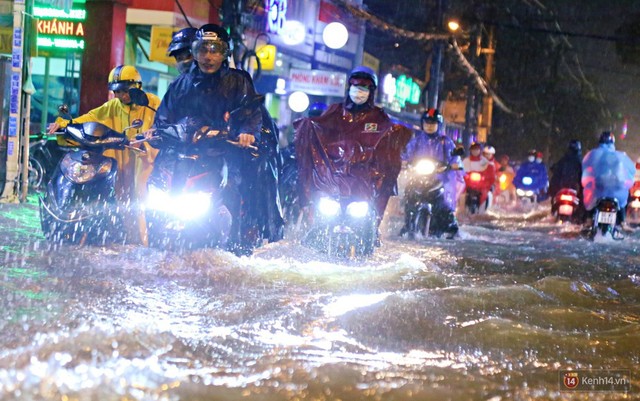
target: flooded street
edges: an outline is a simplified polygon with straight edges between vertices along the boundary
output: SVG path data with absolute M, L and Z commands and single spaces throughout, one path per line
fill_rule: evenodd
M 370 260 L 338 263 L 302 247 L 291 232 L 288 240 L 261 248 L 251 257 L 238 258 L 223 251 L 203 250 L 180 254 L 132 246 L 86 247 L 51 245 L 41 235 L 35 198 L 23 205 L 0 205 L 2 249 L 0 256 L 0 400 L 494 400 L 617 400 L 640 399 L 637 367 L 640 362 L 640 230 L 629 232 L 623 241 L 594 243 L 580 237 L 578 226 L 556 226 L 540 208 L 528 213 L 497 212 L 471 219 L 462 215 L 461 239 L 408 241 L 395 236 L 394 216 L 388 217 L 382 246 Z M 571 392 L 562 385 L 561 370 L 629 370 L 631 391 Z

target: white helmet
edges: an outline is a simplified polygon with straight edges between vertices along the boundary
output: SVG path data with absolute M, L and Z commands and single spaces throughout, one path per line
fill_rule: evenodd
M 483 150 L 483 153 L 493 155 L 495 155 L 496 152 L 494 147 L 492 146 L 485 146 Z

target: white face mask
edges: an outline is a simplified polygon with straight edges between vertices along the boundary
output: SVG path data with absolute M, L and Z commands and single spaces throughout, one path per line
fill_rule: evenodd
M 537 158 L 535 159 L 537 163 L 541 163 L 542 161 L 542 159 L 541 158 Z
M 535 157 L 534 156 L 530 156 L 527 158 L 529 162 L 533 162 L 535 159 Z
M 349 96 L 353 103 L 357 105 L 361 105 L 365 103 L 369 97 L 370 91 L 367 87 L 351 85 L 349 89 Z

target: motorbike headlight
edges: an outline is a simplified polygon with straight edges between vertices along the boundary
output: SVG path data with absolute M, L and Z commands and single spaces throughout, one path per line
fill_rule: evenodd
M 64 157 L 61 163 L 61 169 L 63 173 L 67 178 L 76 183 L 83 184 L 93 179 L 98 175 L 106 174 L 111 171 L 112 165 L 112 159 L 106 159 L 98 166 L 91 164 L 84 164 L 69 157 Z
M 505 174 L 501 174 L 499 177 L 499 181 L 502 185 L 503 184 L 507 181 L 507 176 Z
M 146 202 L 146 208 L 151 210 L 164 211 L 164 212 L 169 211 L 171 199 L 168 193 L 164 191 L 157 187 L 150 185 L 148 189 L 147 197 Z
M 318 205 L 318 211 L 323 215 L 329 217 L 337 216 L 340 211 L 340 203 L 333 199 L 324 197 L 319 200 Z
M 640 190 L 635 190 L 633 194 L 634 197 L 640 197 Z
M 525 195 L 528 197 L 533 197 L 534 193 L 532 190 L 527 190 L 526 192 L 525 190 Z
M 474 182 L 478 182 L 482 180 L 482 176 L 480 173 L 476 172 L 471 172 L 469 178 L 470 180 Z
M 424 160 L 424 159 L 417 162 L 414 168 L 415 173 L 419 175 L 428 175 L 433 174 L 436 168 L 436 165 L 433 161 L 429 160 Z
M 533 179 L 530 177 L 526 176 L 522 178 L 522 183 L 525 185 L 531 185 L 533 183 Z
M 523 196 L 525 195 L 525 191 L 521 189 L 516 189 L 516 194 L 519 196 Z
M 171 196 L 166 192 L 154 186 L 149 186 L 146 204 L 147 209 L 169 213 L 182 220 L 190 220 L 201 216 L 207 213 L 211 205 L 211 194 L 203 192 L 188 193 L 175 196 Z
M 357 202 L 352 202 L 347 206 L 346 213 L 350 216 L 354 218 L 361 218 L 365 217 L 368 213 L 369 209 L 369 203 L 362 201 Z

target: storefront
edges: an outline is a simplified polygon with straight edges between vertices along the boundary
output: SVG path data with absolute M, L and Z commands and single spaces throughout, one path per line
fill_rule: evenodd
M 347 75 L 355 66 L 362 63 L 362 52 L 364 36 L 364 25 L 327 0 L 265 0 L 265 13 L 261 15 L 250 15 L 250 27 L 246 32 L 247 39 L 245 43 L 261 57 L 262 67 L 259 76 L 251 66 L 247 66 L 253 74 L 256 87 L 259 92 L 266 94 L 266 104 L 271 114 L 275 118 L 289 140 L 291 139 L 291 122 L 304 115 L 310 105 L 317 103 L 329 104 L 339 102 L 344 99 Z M 267 46 L 271 46 L 268 52 L 261 53 Z

